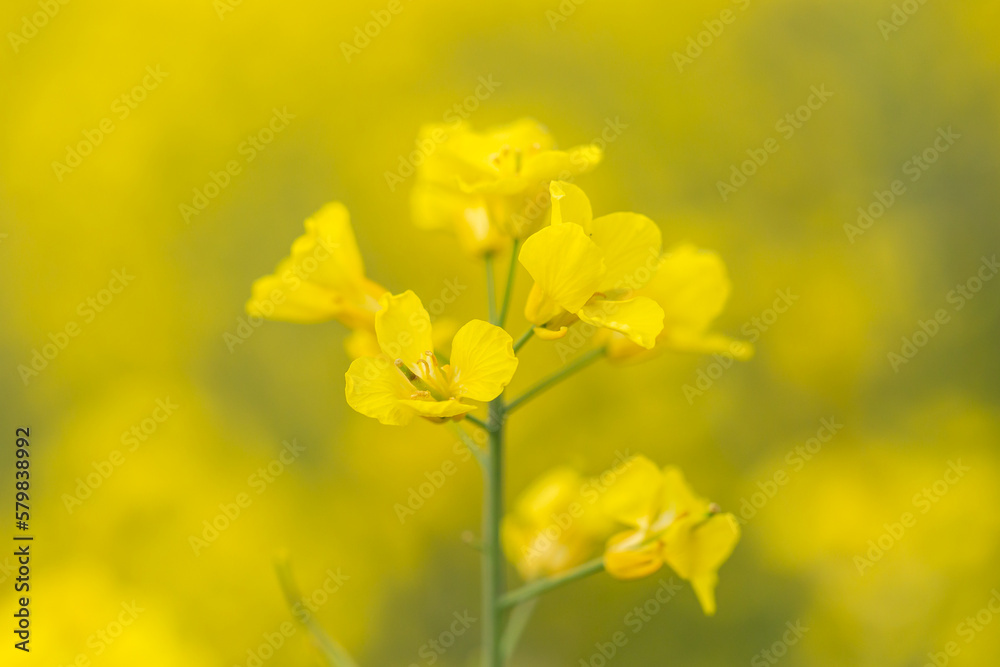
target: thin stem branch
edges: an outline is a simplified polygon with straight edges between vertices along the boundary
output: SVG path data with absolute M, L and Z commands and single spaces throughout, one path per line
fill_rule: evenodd
M 310 615 L 307 620 L 302 623 L 307 629 L 314 643 L 326 659 L 328 663 L 334 667 L 359 667 L 342 646 L 327 635 L 316 619 L 314 615 Z M 288 605 L 292 609 L 301 604 L 304 599 L 294 578 L 289 560 L 286 555 L 280 555 L 276 561 L 275 566 L 280 584 Z
M 535 581 L 508 593 L 501 598 L 500 603 L 501 607 L 508 608 L 539 596 L 554 589 L 573 582 L 604 570 L 603 556 L 597 558 L 559 575 Z
M 487 463 L 486 458 L 486 454 L 473 440 L 471 436 L 458 424 L 450 421 L 450 425 L 459 437 L 465 446 L 466 446 L 476 459 L 481 468 L 485 470 Z
M 487 296 L 489 319 L 490 324 L 497 324 L 497 311 L 493 253 L 487 253 L 484 258 L 486 272 Z
M 512 245 L 510 261 L 508 269 L 504 295 L 497 324 L 501 327 L 504 327 L 509 309 L 514 281 L 516 274 L 518 251 L 520 243 L 520 239 L 515 238 Z
M 471 423 L 485 430 L 489 430 L 489 426 L 484 422 L 478 418 L 473 416 L 469 414 L 465 414 L 465 419 Z
M 536 384 L 521 395 L 507 404 L 506 413 L 509 414 L 539 394 L 591 364 L 605 355 L 605 348 L 601 347 L 590 351 L 582 355 L 568 365 Z
M 530 340 L 534 333 L 534 327 L 532 326 L 514 343 L 513 347 L 513 351 L 516 353 Z
M 505 663 L 509 662 L 531 618 L 539 599 L 535 598 L 521 603 L 514 607 L 509 616 L 509 620 L 502 639 L 502 652 Z

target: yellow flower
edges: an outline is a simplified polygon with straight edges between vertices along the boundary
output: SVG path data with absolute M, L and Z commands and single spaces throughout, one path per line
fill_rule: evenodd
M 741 361 L 753 356 L 753 345 L 708 331 L 711 323 L 722 311 L 731 291 L 731 286 L 724 263 L 716 253 L 685 244 L 662 256 L 655 277 L 639 293 L 655 300 L 664 310 L 664 327 L 656 341 L 656 350 L 669 349 L 678 351 L 703 353 L 724 352 Z M 615 359 L 642 358 L 647 352 L 622 335 L 609 332 L 604 338 L 609 357 Z
M 466 413 L 479 407 L 474 401 L 489 401 L 499 396 L 512 377 L 518 364 L 512 348 L 512 339 L 503 329 L 480 320 L 471 320 L 458 330 L 452 342 L 450 364 L 441 365 L 434 351 L 430 317 L 417 296 L 411 290 L 398 295 L 384 294 L 379 301 L 381 308 L 375 315 L 375 329 L 381 355 L 354 359 L 346 374 L 346 400 L 356 411 L 390 425 L 409 424 L 416 415 L 438 422 L 462 419 Z
M 467 252 L 477 256 L 501 250 L 508 246 L 511 238 L 524 238 L 542 224 L 548 203 L 548 183 L 554 179 L 567 179 L 591 170 L 601 161 L 603 151 L 595 145 L 582 146 L 563 151 L 556 149 L 554 140 L 545 127 L 532 119 L 522 119 L 511 124 L 476 133 L 463 123 L 430 125 L 421 130 L 417 145 L 428 147 L 412 194 L 411 207 L 415 223 L 421 228 L 454 232 Z
M 604 509 L 612 517 L 631 528 L 612 537 L 607 544 L 605 554 L 605 567 L 609 574 L 620 579 L 640 578 L 656 572 L 665 562 L 683 579 L 690 581 L 705 614 L 712 615 L 716 609 L 714 592 L 717 581 L 717 571 L 730 555 L 740 537 L 739 525 L 733 514 L 720 514 L 717 506 L 696 496 L 688 485 L 679 469 L 670 466 L 661 470 L 650 460 L 639 456 L 614 486 L 609 488 L 603 498 Z
M 379 307 L 379 298 L 388 291 L 365 276 L 363 263 L 352 229 L 347 209 L 340 202 L 332 202 L 305 221 L 306 232 L 293 242 L 290 255 L 280 262 L 273 273 L 256 280 L 252 287 L 252 295 L 246 306 L 247 314 L 273 320 L 306 323 L 315 323 L 336 319 L 354 331 L 345 344 L 351 356 L 378 353 L 374 334 L 375 314 Z
M 518 259 L 535 281 L 525 308 L 525 317 L 536 326 L 535 334 L 549 340 L 565 336 L 569 326 L 579 319 L 596 327 L 618 332 L 634 343 L 647 349 L 652 348 L 663 327 L 664 311 L 654 300 L 634 294 L 655 274 L 662 248 L 661 231 L 650 219 L 636 213 L 614 213 L 593 219 L 589 200 L 580 188 L 566 182 L 553 182 L 550 187 L 552 201 L 551 224 L 532 235 L 524 242 Z
M 614 526 L 600 511 L 595 498 L 590 499 L 584 491 L 588 484 L 575 470 L 567 467 L 559 467 L 540 477 L 523 492 L 502 524 L 503 547 L 509 561 L 513 563 L 525 581 L 559 573 L 581 564 L 595 555 Z

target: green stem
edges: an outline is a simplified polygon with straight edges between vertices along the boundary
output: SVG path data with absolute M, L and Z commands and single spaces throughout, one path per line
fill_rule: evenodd
M 496 300 L 495 279 L 493 261 L 493 257 L 492 253 L 487 253 L 484 258 L 486 273 L 488 309 L 490 323 L 497 324 Z
M 506 413 L 509 414 L 537 395 L 584 368 L 605 355 L 605 348 L 601 347 L 587 352 L 560 370 L 533 386 L 520 396 L 508 403 L 506 407 Z
M 516 270 L 518 251 L 520 240 L 515 238 L 513 242 L 504 295 L 498 321 L 497 326 L 504 327 L 509 309 Z
M 499 600 L 504 591 L 504 563 L 500 545 L 500 527 L 503 514 L 503 448 L 505 409 L 502 395 L 489 404 L 489 448 L 487 464 L 484 470 L 485 500 L 483 504 L 482 556 L 482 617 L 483 667 L 502 667 L 502 610 Z
M 530 620 L 538 601 L 536 597 L 514 607 L 510 614 L 507 626 L 504 632 L 502 640 L 502 650 L 505 663 L 509 662 Z
M 307 629 L 314 642 L 329 664 L 335 667 L 359 667 L 343 647 L 327 635 L 314 616 L 310 615 L 306 621 L 302 623 Z M 281 555 L 277 560 L 275 565 L 282 590 L 290 609 L 294 609 L 302 604 L 303 597 L 292 573 L 290 562 L 287 556 Z
M 549 591 L 599 572 L 604 569 L 603 557 L 599 557 L 559 575 L 535 581 L 504 595 L 500 600 L 500 606 L 506 608 L 514 606 L 537 597 Z
M 514 343 L 513 348 L 514 352 L 516 353 L 530 340 L 534 333 L 534 327 L 532 326 Z

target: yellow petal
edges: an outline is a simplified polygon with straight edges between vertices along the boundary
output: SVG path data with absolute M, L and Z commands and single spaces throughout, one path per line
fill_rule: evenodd
M 468 208 L 476 208 L 479 202 L 477 198 L 457 192 L 453 189 L 438 183 L 427 181 L 422 181 L 413 186 L 410 200 L 411 216 L 415 225 L 419 228 L 427 230 L 441 230 L 452 231 L 461 216 L 461 212 Z
M 707 518 L 697 515 L 692 515 L 675 523 L 665 536 L 664 553 L 666 561 L 680 577 L 697 583 L 696 592 L 706 614 L 714 613 L 715 606 L 714 597 L 715 573 L 731 554 L 740 537 L 740 527 L 733 514 L 717 514 Z
M 414 186 L 411 196 L 411 211 L 415 224 L 421 228 L 431 230 L 442 230 L 454 232 L 466 252 L 474 256 L 480 256 L 490 252 L 499 252 L 509 246 L 510 241 L 492 221 L 487 203 L 481 196 L 465 194 L 441 184 L 422 180 Z
M 398 402 L 421 416 L 442 419 L 464 414 L 476 409 L 476 405 L 466 404 L 456 399 L 450 399 L 439 401 L 428 399 L 403 399 Z
M 333 290 L 299 280 L 294 290 L 282 276 L 293 276 L 286 260 L 278 266 L 275 274 L 265 276 L 254 281 L 251 288 L 251 297 L 247 302 L 245 308 L 248 315 L 274 320 L 301 323 L 315 323 L 328 321 L 337 317 L 344 307 L 344 299 L 340 294 Z
M 509 383 L 518 365 L 518 361 L 513 351 L 513 341 L 510 335 L 501 328 L 481 320 L 472 320 L 460 328 L 453 340 L 450 361 L 452 376 L 452 395 L 459 397 L 464 397 L 480 401 L 489 401 L 497 397 Z
M 571 183 L 562 181 L 554 181 L 550 184 L 551 206 L 551 224 L 555 225 L 566 222 L 578 224 L 589 234 L 591 230 L 591 223 L 593 219 L 591 204 L 585 193 L 577 186 Z
M 379 355 L 381 351 L 376 338 L 374 331 L 366 329 L 357 329 L 350 334 L 344 341 L 345 350 L 351 359 L 356 359 L 364 357 L 374 357 Z
M 616 480 L 606 488 L 601 499 L 602 508 L 607 515 L 624 524 L 636 527 L 648 526 L 662 510 L 660 504 L 663 482 L 662 473 L 655 463 L 644 456 L 639 455 L 629 459 L 623 464 L 625 468 L 622 472 L 615 471 Z
M 568 467 L 559 467 L 548 472 L 533 482 L 516 500 L 511 511 L 504 519 L 502 527 L 503 546 L 510 562 L 514 563 L 524 579 L 531 580 L 539 576 L 559 573 L 584 562 L 593 556 L 608 536 L 611 526 L 595 505 L 588 503 L 582 494 L 588 484 L 578 472 Z
M 281 261 L 272 274 L 255 281 L 250 299 L 246 305 L 248 314 L 269 319 L 307 323 L 320 322 L 338 318 L 349 327 L 370 326 L 377 306 L 377 298 L 386 290 L 365 278 L 363 265 L 346 208 L 337 201 L 325 206 L 305 222 L 306 232 L 293 242 L 290 255 Z
M 423 353 L 433 350 L 432 333 L 429 315 L 416 295 L 410 290 L 398 295 L 384 294 L 380 300 L 382 308 L 375 316 L 375 328 L 379 344 L 383 352 L 392 360 L 400 360 L 415 373 L 419 374 L 418 360 Z
M 355 410 L 362 414 L 374 418 L 387 425 L 405 425 L 411 422 L 415 412 L 402 403 L 402 399 L 411 396 L 416 390 L 395 366 L 392 360 L 380 355 L 376 357 L 366 357 L 353 360 L 345 375 L 346 379 L 345 393 L 348 404 Z
M 537 283 L 534 283 L 529 293 L 525 306 L 525 316 L 528 321 L 534 324 L 543 324 L 554 318 L 561 313 L 565 312 L 560 306 L 547 295 Z
M 592 325 L 613 330 L 622 333 L 630 340 L 647 349 L 653 348 L 657 337 L 663 329 L 663 310 L 654 300 L 644 297 L 637 297 L 632 299 L 617 301 L 597 298 L 577 312 L 580 319 Z
M 359 282 L 364 276 L 364 266 L 350 222 L 349 213 L 341 202 L 333 202 L 326 205 L 305 222 L 306 234 L 293 241 L 291 256 L 299 265 L 299 269 L 309 281 L 328 287 L 349 292 L 360 289 Z M 312 258 L 316 260 L 317 267 L 313 268 Z
M 598 165 L 603 157 L 603 151 L 595 145 L 583 145 L 564 151 L 545 151 L 526 157 L 520 174 L 530 183 L 537 184 L 559 178 L 564 178 L 568 175 L 579 175 L 590 171 Z
M 709 502 L 696 495 L 679 468 L 671 465 L 663 469 L 662 474 L 663 482 L 662 491 L 663 495 L 662 506 L 666 509 L 672 509 L 679 515 L 690 515 L 698 513 L 705 514 L 709 506 Z
M 633 547 L 628 543 L 640 540 L 642 536 L 634 531 L 625 531 L 614 536 L 608 542 L 604 557 L 605 570 L 614 578 L 625 580 L 630 580 L 644 577 L 654 573 L 660 569 L 664 563 L 661 553 L 661 546 L 656 542 L 641 546 Z
M 547 297 L 569 312 L 576 312 L 593 296 L 606 270 L 602 252 L 578 225 L 561 224 L 541 229 L 524 241 L 519 256 L 520 261 Z
M 551 329 L 544 327 L 537 326 L 533 328 L 533 332 L 539 339 L 549 341 L 564 338 L 568 332 L 568 326 L 562 326 L 556 329 Z
M 716 611 L 715 589 L 718 581 L 717 575 L 713 572 L 692 578 L 690 582 L 705 615 L 709 616 L 713 616 Z
M 538 145 L 540 150 L 550 150 L 554 142 L 548 129 L 540 122 L 531 118 L 523 118 L 508 124 L 488 128 L 485 133 L 490 136 L 496 145 L 509 145 L 513 147 L 526 148 Z
M 676 248 L 662 258 L 657 274 L 647 287 L 647 293 L 664 307 L 665 323 L 669 333 L 687 334 L 703 332 L 722 311 L 731 291 L 731 286 L 724 263 L 716 253 L 697 249 L 690 244 Z
M 633 213 L 615 213 L 592 220 L 592 240 L 603 251 L 607 268 L 607 272 L 598 291 L 606 292 L 616 289 L 638 289 L 650 281 L 659 266 L 662 249 L 662 239 L 659 227 L 647 217 Z

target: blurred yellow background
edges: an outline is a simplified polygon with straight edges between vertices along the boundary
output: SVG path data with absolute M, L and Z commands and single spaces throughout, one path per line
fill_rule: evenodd
M 666 247 L 685 241 L 719 251 L 735 289 L 717 330 L 755 342 L 756 358 L 719 370 L 711 357 L 673 354 L 622 368 L 602 362 L 524 408 L 510 423 L 508 492 L 513 496 L 541 473 L 566 461 L 589 475 L 613 465 L 618 449 L 680 465 L 695 488 L 746 520 L 743 539 L 720 574 L 718 616 L 706 619 L 688 587 L 636 628 L 632 612 L 656 594 L 657 578 L 625 584 L 600 576 L 543 598 L 515 662 L 520 666 L 602 664 L 598 646 L 623 629 L 629 637 L 610 665 L 853 665 L 996 664 L 1000 658 L 1000 623 L 987 606 L 1000 589 L 1000 473 L 998 396 L 1000 281 L 994 281 L 1000 202 L 1000 10 L 995 2 L 720 0 L 683 3 L 576 1 L 279 3 L 230 0 L 162 3 L 9 0 L 0 9 L 0 278 L 3 453 L 12 460 L 15 427 L 31 426 L 33 452 L 33 631 L 30 659 L 12 648 L 12 556 L 0 556 L 1 664 L 192 665 L 318 664 L 303 631 L 292 625 L 273 572 L 274 555 L 286 548 L 321 623 L 366 665 L 431 665 L 425 646 L 467 610 L 478 616 L 478 556 L 460 537 L 479 523 L 480 475 L 449 430 L 427 424 L 391 429 L 356 414 L 344 403 L 341 325 L 248 324 L 243 311 L 252 280 L 272 270 L 310 214 L 332 199 L 348 205 L 370 276 L 396 293 L 411 288 L 426 301 L 457 293 L 444 314 L 459 321 L 485 316 L 484 277 L 451 237 L 418 231 L 408 218 L 412 176 L 390 187 L 422 124 L 464 114 L 477 129 L 529 115 L 547 124 L 564 147 L 605 139 L 603 165 L 579 179 L 600 212 L 635 210 L 660 223 Z M 514 395 L 561 364 L 554 345 L 532 340 L 512 386 Z M 395 507 L 450 460 L 458 470 L 401 524 Z M 461 636 L 437 664 L 472 665 L 477 630 Z M 519 335 L 529 279 L 520 271 L 509 330 Z M 234 509 L 228 526 L 203 545 L 205 524 Z M 781 292 L 793 301 L 783 314 L 769 311 Z M 12 474 L 3 473 L 0 498 L 13 497 Z

